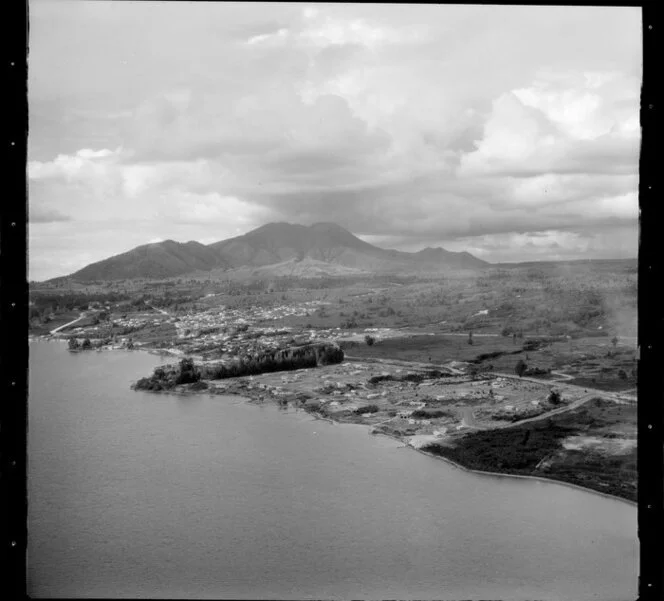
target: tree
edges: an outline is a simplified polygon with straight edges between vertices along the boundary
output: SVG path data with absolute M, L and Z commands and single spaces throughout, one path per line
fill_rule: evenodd
M 515 367 L 515 373 L 521 378 L 527 369 L 527 365 L 524 361 L 520 359 L 517 363 Z
M 89 338 L 85 338 L 81 346 L 81 349 L 89 349 L 92 347 L 91 342 Z
M 611 341 L 612 344 L 615 349 L 619 340 L 617 336 L 616 336 L 614 336 Z
M 553 389 L 552 389 L 549 394 L 548 399 L 549 403 L 553 404 L 554 405 L 559 405 L 562 400 L 561 394 L 557 391 Z
M 374 344 L 375 340 L 375 338 L 369 335 L 366 335 L 365 337 L 365 341 L 368 346 L 372 346 Z
M 80 348 L 80 344 L 76 338 L 70 338 L 68 342 L 68 346 L 69 350 L 75 350 Z
M 473 345 L 473 336 L 472 331 L 473 330 L 469 331 L 468 339 L 468 343 L 469 345 Z
M 180 362 L 179 368 L 181 369 L 176 379 L 176 384 L 192 383 L 200 380 L 201 375 L 194 363 L 193 359 L 189 358 L 183 358 Z

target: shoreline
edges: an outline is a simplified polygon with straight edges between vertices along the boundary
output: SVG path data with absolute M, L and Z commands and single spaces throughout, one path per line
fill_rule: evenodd
M 338 421 L 314 411 L 309 411 L 303 408 L 306 413 L 316 420 L 326 421 L 333 425 L 355 424 L 367 427 L 369 434 L 385 436 L 403 444 L 403 446 L 416 451 L 426 456 L 444 461 L 456 468 L 471 473 L 484 476 L 528 479 L 565 486 L 604 497 L 608 499 L 621 501 L 635 507 L 639 506 L 638 502 L 566 481 L 542 476 L 515 474 L 472 469 L 443 456 L 435 454 L 414 446 L 401 437 L 383 432 L 375 431 L 372 424 Z M 262 403 L 268 400 L 274 403 L 279 403 L 279 399 L 267 398 L 263 395 L 248 389 L 235 390 L 232 382 L 228 390 L 210 389 L 195 391 L 188 390 L 174 391 L 143 391 L 145 392 L 174 394 L 176 396 L 189 396 L 195 394 L 206 394 L 211 397 L 218 396 L 233 396 L 238 397 L 251 404 Z M 171 353 L 160 349 L 136 347 L 132 349 L 119 348 L 89 349 L 94 350 L 142 351 L 156 356 L 167 357 L 176 357 Z M 54 336 L 29 336 L 29 341 L 54 341 L 65 342 L 64 339 Z M 129 386 L 133 389 L 133 383 Z
M 538 476 L 518 474 L 513 474 L 501 472 L 494 472 L 469 468 L 448 458 L 428 452 L 422 449 L 416 448 L 411 445 L 405 445 L 410 447 L 414 450 L 424 455 L 444 461 L 457 468 L 467 472 L 485 476 L 515 478 L 535 480 L 547 483 L 557 484 L 573 488 L 583 492 L 592 493 L 613 500 L 621 501 L 636 507 L 638 507 L 638 502 L 632 500 L 602 492 L 594 489 L 585 487 L 569 482 L 560 479 L 548 478 L 544 476 Z
M 632 500 L 602 492 L 595 489 L 584 487 L 577 484 L 559 479 L 549 478 L 542 476 L 515 474 L 472 469 L 443 456 L 434 454 L 423 449 L 415 447 L 401 437 L 383 432 L 374 431 L 372 425 L 368 424 L 336 421 L 329 417 L 324 416 L 317 412 L 313 411 L 305 411 L 315 419 L 327 421 L 334 425 L 360 425 L 369 428 L 368 434 L 385 436 L 403 444 L 403 447 L 411 449 L 424 455 L 435 459 L 439 459 L 453 466 L 466 472 L 484 476 L 526 479 L 534 480 L 551 484 L 557 484 L 573 488 L 582 492 L 590 493 L 601 496 L 608 499 L 621 501 L 634 507 L 638 507 L 638 502 Z M 242 398 L 251 404 L 256 404 L 251 401 L 257 400 L 246 394 L 228 392 L 228 396 L 236 396 Z

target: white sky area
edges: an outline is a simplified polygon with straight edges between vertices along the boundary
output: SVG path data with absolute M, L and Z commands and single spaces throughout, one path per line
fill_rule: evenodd
M 642 62 L 641 15 L 639 8 L 417 5 L 96 2 L 33 0 L 30 4 L 29 83 L 29 278 L 41 280 L 71 273 L 87 264 L 149 242 L 168 239 L 209 243 L 238 235 L 272 221 L 308 224 L 331 220 L 377 246 L 412 251 L 431 245 L 470 252 L 490 262 L 635 257 L 638 245 L 639 100 Z

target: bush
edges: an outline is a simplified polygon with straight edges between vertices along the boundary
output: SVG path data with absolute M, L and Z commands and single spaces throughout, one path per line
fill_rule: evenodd
M 515 373 L 520 377 L 522 377 L 527 369 L 527 366 L 524 361 L 520 359 L 515 366 Z
M 561 393 L 555 390 L 551 390 L 548 397 L 548 401 L 550 404 L 557 405 L 561 403 L 562 401 Z
M 368 346 L 372 346 L 375 342 L 375 338 L 369 335 L 366 335 L 365 337 L 365 341 Z

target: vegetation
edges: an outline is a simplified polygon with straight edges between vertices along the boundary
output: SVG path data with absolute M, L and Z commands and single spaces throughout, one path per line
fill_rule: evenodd
M 634 449 L 618 455 L 603 456 L 587 452 L 564 452 L 561 442 L 566 438 L 591 429 L 599 436 L 610 438 L 615 427 L 636 419 L 636 407 L 622 407 L 596 397 L 586 406 L 573 411 L 553 416 L 549 419 L 500 429 L 472 432 L 465 435 L 453 446 L 431 444 L 424 447 L 428 452 L 448 458 L 468 468 L 477 470 L 526 475 L 540 475 L 573 483 L 632 500 L 636 500 L 636 455 Z
M 369 413 L 376 413 L 380 411 L 380 409 L 377 405 L 373 404 L 371 404 L 361 407 L 360 407 L 354 410 L 354 413 L 358 415 Z
M 526 371 L 527 370 L 527 366 L 524 361 L 520 359 L 515 366 L 514 370 L 516 374 L 520 377 L 522 377 Z
M 551 390 L 548 396 L 548 402 L 553 405 L 558 405 L 562 402 L 562 398 L 561 393 L 555 390 Z
M 281 371 L 295 370 L 342 362 L 345 354 L 339 347 L 329 344 L 312 344 L 283 349 L 262 353 L 252 357 L 238 359 L 229 365 L 220 364 L 203 368 L 203 378 L 208 379 L 223 379 Z
M 152 376 L 148 378 L 142 378 L 134 385 L 134 389 L 153 391 L 169 390 L 180 384 L 189 384 L 198 383 L 201 378 L 200 370 L 196 367 L 192 359 L 188 358 L 183 358 L 177 366 L 160 366 L 155 369 Z
M 455 416 L 452 412 L 444 410 L 419 409 L 412 412 L 411 417 L 418 419 L 427 419 L 446 418 L 450 418 Z

